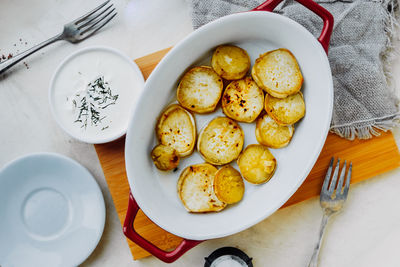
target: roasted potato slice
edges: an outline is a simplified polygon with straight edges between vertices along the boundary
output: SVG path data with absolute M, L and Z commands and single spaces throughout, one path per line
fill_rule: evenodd
M 244 141 L 244 134 L 240 126 L 236 122 L 229 118 L 225 117 L 217 117 L 210 122 L 207 126 L 203 128 L 199 135 L 197 146 L 198 150 L 205 160 L 210 163 L 216 165 L 224 165 L 236 159 L 242 150 Z
M 156 167 L 161 170 L 165 171 L 174 169 L 178 166 L 180 158 L 177 152 L 174 148 L 165 145 L 159 144 L 152 150 L 151 155 L 153 161 Z
M 190 212 L 204 212 L 219 211 L 225 208 L 226 204 L 220 201 L 216 196 L 213 189 L 213 185 L 215 174 L 218 170 L 215 167 L 207 163 L 191 165 L 183 170 L 178 181 L 177 190 L 178 188 L 178 194 L 185 208 Z
M 276 50 L 270 51 L 261 55 L 256 61 L 252 69 L 252 76 L 258 86 L 273 96 L 279 98 L 284 98 L 300 91 L 303 81 L 303 77 L 295 57 L 289 50 L 281 48 Z
M 212 67 L 218 75 L 227 80 L 235 80 L 243 78 L 246 74 L 250 67 L 250 58 L 245 50 L 239 47 L 231 45 L 223 45 L 217 47 L 214 52 L 212 58 L 211 63 Z
M 276 98 L 272 96 L 267 94 L 265 98 L 265 109 L 269 116 L 276 121 L 279 125 L 290 125 L 295 123 L 305 116 L 305 105 L 302 93 L 298 92 L 297 94 L 291 95 L 285 98 Z
M 240 80 L 233 81 L 228 85 L 223 94 L 222 101 L 222 108 L 225 115 L 237 121 L 244 122 L 253 122 L 258 116 L 264 108 L 264 94 L 263 92 L 252 79 L 251 77 L 247 77 Z
M 266 146 L 261 145 L 257 144 L 253 144 L 246 147 L 242 154 L 238 158 L 237 162 L 242 175 L 249 182 L 255 184 L 259 184 L 264 183 L 270 180 L 274 173 L 277 165 L 275 157 L 271 153 Z
M 187 156 L 193 152 L 195 146 L 196 138 L 196 130 L 195 121 L 191 113 L 186 110 L 177 104 L 173 104 L 168 107 L 163 112 L 159 118 L 156 127 L 156 134 L 160 143 L 164 145 L 169 146 L 175 149 L 178 155 L 181 157 Z
M 221 201 L 228 204 L 232 204 L 238 202 L 243 198 L 245 187 L 242 176 L 241 176 L 240 172 L 235 169 L 230 165 L 226 165 L 217 171 L 215 175 L 214 182 L 213 186 L 215 194 L 218 198 Z
M 256 128 L 255 133 L 257 141 L 261 144 L 271 148 L 279 148 L 284 147 L 288 145 L 293 135 L 294 131 L 294 126 L 292 125 L 285 126 L 277 124 L 268 114 L 263 114 L 265 115 L 257 120 Z
M 201 66 L 199 67 L 194 67 L 185 73 L 177 89 L 177 100 L 183 107 L 197 113 L 206 113 L 214 111 L 220 99 L 223 88 L 223 83 L 222 79 L 211 67 L 205 66 Z

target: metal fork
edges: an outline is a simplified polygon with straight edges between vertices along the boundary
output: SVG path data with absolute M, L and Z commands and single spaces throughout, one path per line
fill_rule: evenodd
M 107 5 L 111 0 L 108 0 L 93 10 L 89 12 L 81 17 L 65 25 L 64 26 L 63 32 L 21 53 L 7 60 L 0 63 L 0 74 L 4 73 L 8 69 L 25 58 L 44 47 L 50 44 L 60 40 L 64 40 L 68 41 L 72 43 L 76 43 L 81 41 L 91 36 L 103 27 L 117 15 L 117 13 L 113 7 L 113 4 Z
M 323 185 L 321 190 L 320 199 L 320 203 L 324 213 L 322 220 L 320 229 L 319 240 L 314 250 L 313 254 L 309 263 L 308 267 L 317 267 L 319 253 L 323 235 L 329 218 L 333 214 L 339 211 L 342 207 L 347 197 L 349 189 L 352 170 L 352 163 L 350 162 L 349 168 L 347 172 L 347 177 L 343 188 L 343 184 L 345 179 L 346 167 L 346 162 L 345 160 L 342 169 L 340 173 L 340 177 L 338 183 L 337 182 L 339 171 L 340 159 L 338 158 L 335 168 L 332 175 L 332 169 L 334 161 L 334 158 L 332 158 L 329 165 Z

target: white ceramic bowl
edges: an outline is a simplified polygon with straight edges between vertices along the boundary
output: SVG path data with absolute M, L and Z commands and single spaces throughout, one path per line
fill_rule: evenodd
M 89 256 L 97 245 L 102 235 L 105 221 L 105 207 L 103 198 L 100 188 L 89 171 L 77 162 L 59 154 L 47 153 L 38 153 L 25 156 L 12 161 L 0 170 L 0 265 L 5 266 L 22 266 L 60 267 L 78 266 Z
M 120 52 L 114 49 L 106 47 L 89 47 L 80 50 L 72 54 L 62 61 L 56 70 L 51 80 L 49 91 L 49 100 L 51 112 L 59 126 L 68 134 L 74 138 L 83 142 L 96 144 L 109 142 L 119 138 L 126 133 L 130 115 L 137 99 L 143 89 L 144 83 L 144 79 L 140 70 L 133 60 Z M 111 89 L 113 90 L 113 84 L 118 84 L 116 93 L 119 97 L 115 105 L 111 105 L 108 109 L 113 109 L 113 118 L 109 121 L 100 125 L 98 129 L 107 128 L 104 130 L 90 131 L 84 130 L 74 123 L 74 119 L 71 115 L 72 111 L 72 105 L 65 100 L 72 97 L 76 87 L 81 88 L 94 79 L 100 74 L 105 75 L 105 80 L 109 79 Z
M 127 174 L 133 195 L 143 212 L 154 222 L 167 231 L 184 238 L 196 240 L 204 240 L 231 235 L 247 228 L 266 218 L 283 205 L 302 183 L 312 168 L 324 144 L 330 126 L 333 100 L 333 86 L 329 63 L 325 52 L 320 43 L 301 25 L 283 16 L 268 12 L 245 12 L 224 17 L 198 29 L 173 48 L 158 65 L 146 82 L 144 90 L 132 116 L 126 138 L 125 156 Z M 182 170 L 189 165 L 204 162 L 197 152 L 181 161 L 177 172 L 163 173 L 155 168 L 150 157 L 151 150 L 156 144 L 154 129 L 157 118 L 162 110 L 174 99 L 177 85 L 184 72 L 192 66 L 204 63 L 209 64 L 210 55 L 217 45 L 232 43 L 245 49 L 250 54 L 252 65 L 259 55 L 270 50 L 283 47 L 289 49 L 296 57 L 304 77 L 303 93 L 306 105 L 306 115 L 296 126 L 294 136 L 288 147 L 280 149 L 271 149 L 277 160 L 277 169 L 272 179 L 267 183 L 260 185 L 245 184 L 246 188 L 244 197 L 238 204 L 232 205 L 217 213 L 198 214 L 188 213 L 177 196 L 176 184 Z M 253 124 L 241 123 L 245 136 L 245 146 L 256 142 Z M 197 128 L 198 132 L 209 120 L 223 113 L 219 110 L 215 113 L 201 116 L 196 114 Z

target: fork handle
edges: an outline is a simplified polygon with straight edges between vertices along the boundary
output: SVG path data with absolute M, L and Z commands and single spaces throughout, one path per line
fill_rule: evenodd
M 31 48 L 1 63 L 0 64 L 0 74 L 2 74 L 7 70 L 25 58 L 39 50 L 48 45 L 59 40 L 62 40 L 64 36 L 63 37 L 63 33 L 60 34 L 55 36 Z
M 324 213 L 320 227 L 319 240 L 314 249 L 313 255 L 312 256 L 308 265 L 308 267 L 317 267 L 318 265 L 318 258 L 322 241 L 326 226 L 331 214 Z

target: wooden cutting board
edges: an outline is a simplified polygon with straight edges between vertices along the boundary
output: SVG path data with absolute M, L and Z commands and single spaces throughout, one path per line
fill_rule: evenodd
M 351 182 L 354 183 L 368 179 L 380 174 L 396 168 L 400 166 L 400 155 L 392 133 L 388 132 L 382 134 L 378 137 L 368 140 L 361 140 L 349 141 L 341 138 L 333 134 L 329 134 L 326 141 L 323 149 L 315 165 L 303 184 L 293 196 L 282 206 L 285 207 L 319 195 L 322 183 L 329 161 L 332 156 L 339 157 L 353 162 L 353 176 Z M 124 152 L 124 147 L 125 139 L 122 138 L 118 140 L 107 144 L 95 145 L 96 150 L 105 175 L 121 224 L 122 225 L 124 221 L 128 203 L 129 193 L 129 186 L 125 171 Z M 153 223 L 139 210 L 134 226 L 139 234 L 156 245 L 165 250 L 171 249 L 180 243 L 181 239 L 163 230 Z M 146 79 L 157 64 L 161 59 L 170 49 L 166 49 L 135 60 Z M 150 255 L 146 251 L 127 239 L 129 245 L 134 259 L 139 259 Z

